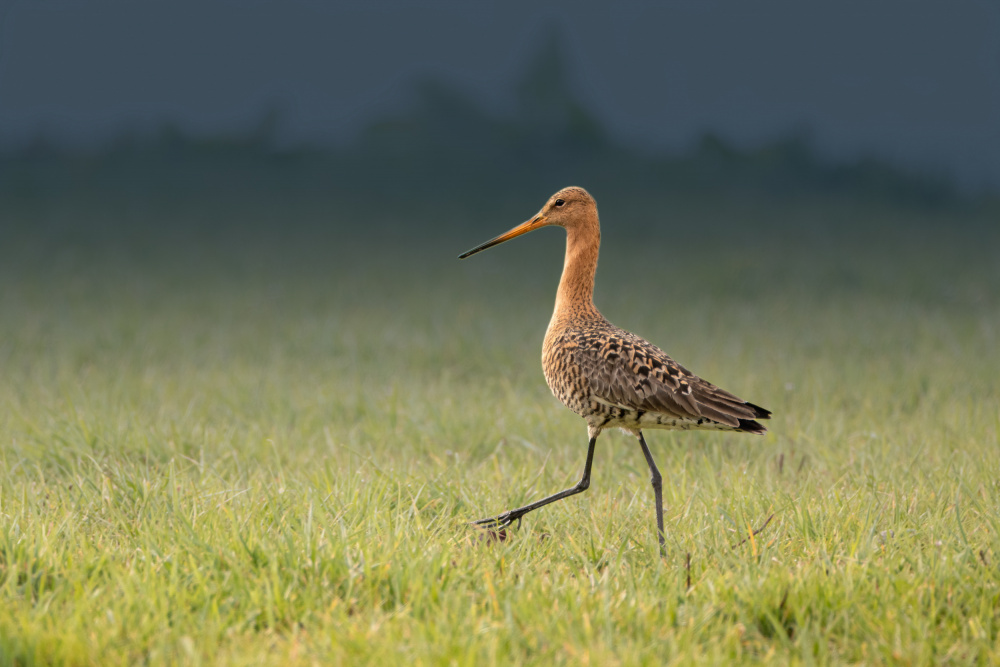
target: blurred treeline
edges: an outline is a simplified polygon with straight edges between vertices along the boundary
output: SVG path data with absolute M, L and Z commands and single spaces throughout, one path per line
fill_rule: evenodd
M 7 225 L 84 224 L 61 208 L 92 212 L 88 220 L 130 219 L 132 227 L 161 224 L 164 212 L 192 210 L 213 212 L 202 216 L 176 215 L 178 225 L 186 218 L 201 226 L 256 223 L 284 228 L 317 223 L 354 225 L 367 219 L 432 220 L 439 225 L 466 220 L 471 214 L 517 221 L 558 187 L 576 183 L 591 189 L 602 203 L 649 197 L 691 199 L 858 201 L 911 209 L 974 208 L 980 211 L 997 208 L 994 196 L 962 193 L 943 177 L 908 171 L 872 158 L 834 165 L 818 157 L 805 134 L 793 132 L 785 139 L 751 149 L 740 149 L 709 133 L 693 146 L 677 154 L 629 149 L 616 144 L 572 92 L 559 42 L 554 38 L 544 45 L 517 85 L 515 112 L 499 116 L 481 107 L 456 86 L 429 79 L 417 84 L 410 110 L 373 124 L 351 144 L 341 147 L 279 146 L 275 138 L 281 114 L 269 113 L 255 129 L 221 136 L 194 136 L 168 124 L 150 135 L 126 134 L 98 150 L 70 149 L 38 138 L 29 146 L 0 155 L 0 211 Z M 236 221 L 232 210 L 256 212 Z

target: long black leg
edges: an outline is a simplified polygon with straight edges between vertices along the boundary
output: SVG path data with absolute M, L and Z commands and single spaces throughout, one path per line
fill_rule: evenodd
M 584 472 L 582 478 L 575 486 L 522 507 L 510 510 L 497 516 L 474 521 L 474 525 L 504 527 L 516 521 L 520 521 L 521 517 L 530 512 L 551 503 L 582 492 L 589 488 L 592 464 L 597 436 L 590 437 L 588 452 Z
M 650 451 L 641 432 L 638 432 L 638 439 L 651 474 L 651 482 L 655 496 L 656 514 L 658 533 L 661 555 L 665 555 L 665 543 L 662 496 L 662 477 L 653 459 Z

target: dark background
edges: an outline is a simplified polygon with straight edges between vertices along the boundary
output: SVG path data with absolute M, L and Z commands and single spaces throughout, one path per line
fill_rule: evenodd
M 419 104 L 418 81 L 435 80 L 463 93 L 487 115 L 508 119 L 519 115 L 518 85 L 554 38 L 565 63 L 563 82 L 617 145 L 652 151 L 690 149 L 707 130 L 745 148 L 806 131 L 824 157 L 843 160 L 876 155 L 901 165 L 948 175 L 971 187 L 1000 184 L 1000 6 L 986 2 L 743 2 L 595 3 L 491 3 L 381 1 L 366 3 L 180 1 L 131 3 L 99 2 L 5 2 L 0 53 L 0 129 L 5 147 L 18 147 L 40 135 L 59 143 L 95 147 L 126 134 L 145 136 L 168 123 L 200 136 L 249 131 L 268 113 L 277 114 L 274 140 L 281 146 L 340 146 L 353 142 L 376 121 L 413 114 Z
M 175 237 L 180 258 L 194 245 L 283 244 L 306 247 L 374 234 L 382 252 L 411 252 L 422 238 L 434 258 L 454 255 L 527 217 L 556 189 L 573 183 L 589 188 L 598 199 L 605 222 L 634 233 L 787 240 L 790 230 L 814 226 L 847 242 L 874 228 L 910 235 L 935 230 L 937 242 L 974 243 L 973 229 L 993 224 L 1000 176 L 1000 6 L 984 2 L 742 2 L 600 3 L 230 2 L 214 0 L 194 2 L 5 2 L 0 10 L 0 213 L 7 246 L 45 258 L 54 248 L 119 245 L 122 254 Z

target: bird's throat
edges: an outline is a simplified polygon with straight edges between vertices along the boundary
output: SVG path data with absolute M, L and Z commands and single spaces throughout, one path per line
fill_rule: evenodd
M 579 317 L 597 313 L 593 303 L 594 282 L 598 258 L 601 232 L 597 229 L 577 228 L 568 228 L 564 267 L 558 289 L 553 319 L 575 316 Z

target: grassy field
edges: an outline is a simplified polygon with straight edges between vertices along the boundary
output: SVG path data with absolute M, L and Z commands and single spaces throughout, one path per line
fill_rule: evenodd
M 152 235 L 90 219 L 76 232 L 71 207 L 60 230 L 9 235 L 0 255 L 0 665 L 623 664 L 802 663 L 997 664 L 1000 653 L 1000 232 L 965 222 L 962 212 L 805 202 L 750 206 L 705 201 L 629 229 L 614 224 L 624 209 L 602 207 L 605 243 L 595 300 L 609 319 L 654 341 L 693 371 L 775 412 L 767 436 L 656 432 L 646 436 L 665 478 L 668 557 L 658 557 L 649 477 L 636 442 L 616 432 L 601 436 L 589 492 L 537 511 L 503 543 L 487 543 L 466 523 L 575 484 L 587 450 L 585 424 L 551 397 L 540 372 L 540 348 L 560 270 L 562 233 L 548 229 L 463 263 L 455 255 L 529 216 L 542 197 L 508 220 L 505 213 L 469 226 L 363 219 L 350 235 L 316 226 L 272 238 L 230 223 L 224 232 L 170 231 L 180 213 L 162 212 Z

